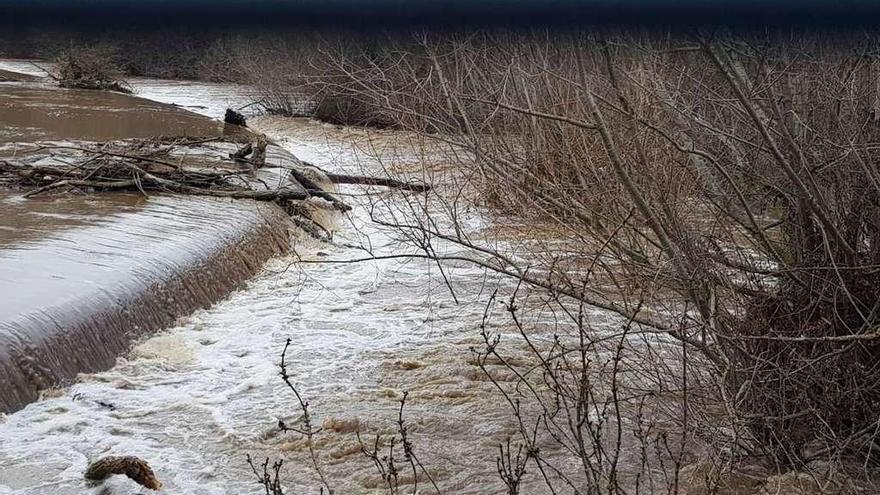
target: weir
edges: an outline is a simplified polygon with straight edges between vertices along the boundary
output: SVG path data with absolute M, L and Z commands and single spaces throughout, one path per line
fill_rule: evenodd
M 0 187 L 0 337 L 0 412 L 13 412 L 38 399 L 41 390 L 69 384 L 80 374 L 107 369 L 138 338 L 173 324 L 177 319 L 220 300 L 258 271 L 267 259 L 288 249 L 288 217 L 276 204 L 218 198 L 123 194 L 85 195 L 28 199 Z M 18 83 L 0 85 L 0 142 L 8 155 L 15 142 L 45 140 L 90 140 L 169 135 L 219 136 L 225 129 L 221 123 L 166 105 L 119 94 L 50 88 Z M 275 160 L 286 159 L 278 150 L 271 150 Z
M 134 339 L 173 324 L 176 319 L 219 300 L 258 271 L 265 260 L 286 250 L 288 244 L 286 216 L 272 204 L 210 198 L 152 197 L 122 213 L 108 213 L 96 224 L 47 233 L 48 238 L 16 242 L 0 247 L 0 367 L 0 411 L 12 412 L 37 399 L 41 390 L 71 382 L 80 372 L 93 372 L 112 366 L 117 356 L 128 349 Z M 81 219 L 89 213 L 86 205 L 83 212 L 64 212 L 70 220 Z

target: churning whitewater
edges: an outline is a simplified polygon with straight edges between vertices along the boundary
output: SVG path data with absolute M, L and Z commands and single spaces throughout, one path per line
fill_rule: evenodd
M 400 254 L 401 244 L 393 235 L 370 222 L 370 205 L 361 188 L 345 187 L 346 201 L 356 207 L 339 221 L 333 244 L 320 244 L 303 236 L 294 236 L 291 254 L 271 260 L 257 277 L 227 299 L 178 322 L 176 326 L 140 342 L 108 371 L 81 376 L 72 387 L 44 392 L 42 399 L 0 419 L 0 494 L 41 495 L 143 493 L 126 477 L 115 477 L 95 486 L 82 479 L 88 463 L 106 455 L 135 455 L 148 460 L 169 494 L 262 494 L 244 456 L 286 458 L 283 478 L 291 493 L 317 493 L 318 483 L 301 441 L 277 430 L 278 420 L 293 421 L 300 415 L 294 398 L 277 375 L 280 354 L 286 340 L 290 338 L 289 369 L 323 431 L 317 445 L 337 494 L 381 492 L 382 480 L 360 450 L 355 433 L 392 433 L 402 390 L 411 391 L 406 415 L 411 418 L 410 431 L 428 469 L 452 493 L 483 493 L 498 482 L 494 464 L 495 446 L 513 432 L 505 406 L 492 398 L 492 386 L 469 358 L 468 348 L 478 343 L 477 326 L 488 296 L 483 291 L 487 275 L 481 270 L 461 265 L 447 274 L 456 282 L 457 305 L 433 265 L 423 260 L 384 259 L 350 264 L 339 261 L 364 257 L 365 249 L 377 256 Z M 332 171 L 356 171 L 371 166 L 371 157 L 352 143 L 371 140 L 370 131 L 343 129 L 304 120 L 263 117 L 251 124 L 303 160 Z M 165 81 L 139 80 L 134 87 L 141 96 L 160 94 L 165 102 L 200 106 L 206 114 L 219 105 L 198 85 L 180 87 L 177 97 Z M 394 160 L 416 160 L 399 154 Z

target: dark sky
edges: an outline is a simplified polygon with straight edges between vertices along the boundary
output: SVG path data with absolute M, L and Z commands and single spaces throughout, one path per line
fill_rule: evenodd
M 383 29 L 393 27 L 540 26 L 653 25 L 689 26 L 709 24 L 752 27 L 765 26 L 850 26 L 869 27 L 880 22 L 880 0 L 579 0 L 163 0 L 0 0 L 0 18 L 6 26 L 38 27 L 42 25 L 152 28 L 165 26 L 258 28 L 265 27 L 327 26 Z

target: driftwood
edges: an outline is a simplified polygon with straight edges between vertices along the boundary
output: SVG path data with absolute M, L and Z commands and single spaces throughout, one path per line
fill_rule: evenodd
M 426 192 L 432 189 L 429 184 L 417 183 L 410 183 L 388 178 L 327 173 L 327 177 L 335 184 L 354 184 L 382 186 L 418 192 Z
M 60 188 L 86 187 L 100 190 L 125 189 L 159 189 L 186 194 L 237 199 L 251 199 L 261 201 L 304 200 L 309 198 L 311 194 L 296 190 L 283 188 L 272 190 L 215 190 L 190 186 L 161 178 L 144 172 L 138 179 L 111 181 L 65 180 L 57 181 L 24 194 L 24 197 L 31 197 L 44 192 Z
M 300 215 L 291 215 L 291 217 L 295 225 L 296 225 L 310 236 L 321 241 L 328 242 L 332 241 L 332 234 L 323 226 L 306 216 Z
M 264 135 L 235 137 L 134 139 L 99 143 L 71 144 L 40 143 L 15 149 L 14 158 L 0 159 L 0 185 L 16 187 L 24 191 L 24 197 L 67 191 L 137 191 L 147 195 L 149 191 L 274 202 L 280 205 L 303 231 L 321 241 L 332 241 L 332 232 L 312 219 L 314 208 L 323 206 L 304 202 L 312 198 L 320 198 L 339 211 L 348 211 L 352 208 L 329 191 L 323 189 L 307 167 L 320 171 L 333 183 L 375 185 L 421 192 L 431 189 L 429 185 L 408 183 L 386 178 L 331 174 L 292 158 L 280 171 L 265 170 L 258 175 L 254 171 L 265 166 L 268 141 Z M 86 476 L 92 479 L 102 479 L 112 474 L 125 474 L 134 479 L 151 479 L 156 482 L 148 466 L 137 458 L 105 458 L 91 466 Z M 272 188 L 267 184 L 285 177 L 284 186 Z
M 102 481 L 113 475 L 125 475 L 137 483 L 151 490 L 160 490 L 162 486 L 161 482 L 157 478 L 147 462 L 137 457 L 131 456 L 109 456 L 100 459 L 90 464 L 84 475 L 85 478 L 92 481 Z
M 26 190 L 25 198 L 56 190 L 86 189 L 103 190 L 167 191 L 186 194 L 266 201 L 304 200 L 314 195 L 325 196 L 325 192 L 294 184 L 276 189 L 250 189 L 246 180 L 232 181 L 235 177 L 247 174 L 253 170 L 240 170 L 233 161 L 225 167 L 213 162 L 214 166 L 186 167 L 181 160 L 175 161 L 170 153 L 179 147 L 191 147 L 217 140 L 217 138 L 192 140 L 159 139 L 148 141 L 132 140 L 121 142 L 102 143 L 96 146 L 54 145 L 38 146 L 28 150 L 25 157 L 15 160 L 0 160 L 0 179 Z M 264 158 L 267 141 L 261 137 L 253 141 L 252 150 L 261 150 Z M 27 161 L 27 156 L 39 158 L 54 157 L 55 161 L 35 160 Z M 339 208 L 343 204 L 333 197 Z
M 247 143 L 235 152 L 229 154 L 230 159 L 238 162 L 247 164 L 250 172 L 265 166 L 266 154 L 266 149 L 268 145 L 268 140 L 262 135 L 257 135 L 253 141 Z
M 245 161 L 247 156 L 251 154 L 253 150 L 253 145 L 249 142 L 242 147 L 234 153 L 229 155 L 231 159 L 238 161 Z
M 255 168 L 260 168 L 265 165 L 266 153 L 266 149 L 268 145 L 268 141 L 264 135 L 258 135 L 253 143 L 253 152 L 250 161 Z
M 134 92 L 129 85 L 123 81 L 101 81 L 79 80 L 61 80 L 59 83 L 59 87 L 71 89 L 80 89 L 97 90 L 112 91 L 127 94 L 131 94 Z
M 322 198 L 332 203 L 337 210 L 344 211 L 348 211 L 352 208 L 341 202 L 331 194 L 325 191 L 317 184 L 306 176 L 300 171 L 291 168 L 289 171 L 292 176 L 309 191 L 314 195 Z
M 308 166 L 320 170 L 333 184 L 347 184 L 368 185 L 381 186 L 418 192 L 427 192 L 433 188 L 430 184 L 410 182 L 405 182 L 395 179 L 379 177 L 354 175 L 331 173 L 311 163 L 303 161 L 303 163 Z
M 264 135 L 240 138 L 158 138 L 143 140 L 128 140 L 82 144 L 36 144 L 17 151 L 14 159 L 0 160 L 0 184 L 21 188 L 28 198 L 52 192 L 67 191 L 138 191 L 145 194 L 150 191 L 275 202 L 284 207 L 302 229 L 318 239 L 327 240 L 332 234 L 309 218 L 310 206 L 301 203 L 311 198 L 322 198 L 338 211 L 348 211 L 352 208 L 320 185 L 296 159 L 283 169 L 289 172 L 285 186 L 271 189 L 254 171 L 265 165 L 268 141 Z M 420 192 L 430 190 L 429 185 L 409 183 L 387 178 L 334 174 L 321 171 L 331 182 L 339 184 L 358 184 L 391 187 Z M 218 141 L 228 141 L 240 145 L 230 153 L 228 145 Z

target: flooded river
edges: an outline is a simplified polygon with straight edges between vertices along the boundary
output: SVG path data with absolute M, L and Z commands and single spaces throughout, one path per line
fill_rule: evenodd
M 455 304 L 435 266 L 424 261 L 387 259 L 358 263 L 327 262 L 363 257 L 362 245 L 377 255 L 401 253 L 404 248 L 396 236 L 369 221 L 370 205 L 357 186 L 342 190 L 355 209 L 340 221 L 332 246 L 294 237 L 291 255 L 273 258 L 247 286 L 220 302 L 178 321 L 177 325 L 140 341 L 109 370 L 80 376 L 72 386 L 44 392 L 42 399 L 0 419 L 0 495 L 139 494 L 145 491 L 124 477 L 115 477 L 98 486 L 87 484 L 82 475 L 89 462 L 105 455 L 136 455 L 148 460 L 170 494 L 263 494 L 245 461 L 245 454 L 287 459 L 282 473 L 289 493 L 318 493 L 318 484 L 301 441 L 277 431 L 277 420 L 294 421 L 299 414 L 294 399 L 278 377 L 278 359 L 285 340 L 291 338 L 290 371 L 308 401 L 316 422 L 325 426 L 316 443 L 329 481 L 338 494 L 383 493 L 383 483 L 370 461 L 361 454 L 354 432 L 391 434 L 402 391 L 409 390 L 410 435 L 426 466 L 447 493 L 494 493 L 501 490 L 494 461 L 498 445 L 514 431 L 506 410 L 471 359 L 468 348 L 478 342 L 478 324 L 486 302 L 486 273 L 468 266 L 453 267 L 447 274 L 456 285 L 459 304 Z M 168 216 L 167 231 L 155 232 L 169 251 L 203 250 L 204 246 L 186 243 L 202 231 L 222 228 L 175 215 L 174 199 L 90 199 L 85 204 L 28 206 L 35 215 L 45 214 L 48 223 L 18 230 L 0 246 L 22 269 L 53 273 L 53 263 L 42 264 L 32 250 L 46 242 L 68 243 L 68 262 L 119 273 L 108 253 L 125 252 L 150 274 L 176 270 L 161 263 L 162 251 L 141 252 L 132 222 L 144 209 Z M 369 131 L 345 130 L 304 120 L 261 118 L 251 124 L 302 159 L 333 171 L 359 172 L 372 160 L 352 145 L 359 139 L 370 140 Z M 217 104 L 197 86 L 180 86 L 178 94 L 164 82 L 142 81 L 135 87 L 142 96 L 161 90 L 165 103 L 205 101 L 205 109 Z M 220 208 L 232 218 L 223 225 L 243 225 L 233 207 L 205 203 L 204 208 Z M 42 301 L 24 286 L 13 307 Z M 75 290 L 89 290 L 88 276 L 84 273 Z M 21 273 L 0 274 L 5 287 Z M 106 233 L 85 241 L 89 228 Z M 19 200 L 6 197 L 13 209 Z M 235 228 L 219 236 L 234 236 Z
M 0 142 L 26 142 L 40 140 L 56 140 L 76 138 L 86 140 L 101 140 L 173 135 L 207 136 L 222 133 L 222 124 L 187 112 L 177 111 L 166 105 L 117 93 L 76 90 L 48 89 L 43 87 L 8 83 L 2 89 L 3 97 L 0 101 L 0 121 L 4 124 L 0 132 Z

